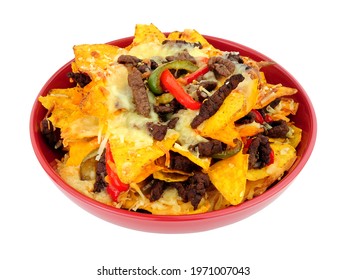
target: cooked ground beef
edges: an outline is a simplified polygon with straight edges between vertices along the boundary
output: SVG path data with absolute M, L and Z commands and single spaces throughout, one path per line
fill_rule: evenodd
M 273 121 L 269 123 L 269 124 L 272 128 L 264 132 L 265 135 L 272 138 L 286 138 L 287 133 L 289 132 L 289 128 L 287 122 L 283 120 L 279 120 L 277 121 Z
M 127 64 L 131 66 L 137 66 L 137 64 L 141 62 L 141 59 L 137 58 L 136 56 L 128 55 L 120 55 L 118 58 L 117 62 L 121 64 Z
M 209 118 L 216 113 L 224 101 L 226 97 L 230 94 L 232 90 L 236 88 L 240 82 L 244 80 L 243 74 L 236 74 L 227 79 L 223 85 L 210 97 L 201 105 L 199 113 L 193 120 L 190 126 L 195 129 L 204 121 Z
M 220 153 L 224 150 L 225 150 L 227 145 L 224 143 L 218 140 L 213 139 L 207 142 L 201 142 L 194 147 L 195 148 L 197 148 L 200 157 L 210 157 L 215 154 Z
M 175 117 L 171 119 L 167 124 L 168 128 L 173 129 L 174 129 L 179 119 L 179 117 Z
M 151 110 L 146 88 L 143 80 L 142 79 L 142 75 L 140 71 L 134 67 L 129 73 L 128 78 L 128 83 L 131 89 L 132 89 L 133 97 L 134 102 L 136 110 L 139 114 L 145 116 L 145 117 L 149 117 L 150 111 Z
M 147 128 L 150 133 L 155 140 L 160 141 L 164 139 L 167 132 L 168 126 L 164 124 L 157 124 L 152 122 L 148 122 L 147 124 Z
M 271 102 L 268 106 L 269 106 L 274 109 L 280 102 L 281 100 L 281 98 L 276 98 L 275 100 Z
M 191 161 L 186 157 L 174 152 L 170 152 L 170 169 L 177 170 L 185 172 L 193 172 L 193 171 L 198 169 L 199 168 L 196 164 Z
M 183 106 L 175 99 L 173 99 L 173 100 L 166 104 L 159 104 L 154 106 L 154 110 L 157 114 L 161 116 L 164 115 L 171 113 L 171 114 L 175 113 L 181 109 L 183 109 Z
M 240 57 L 239 53 L 235 52 L 229 52 L 226 57 L 228 59 L 234 62 L 242 64 L 243 63 L 243 59 Z
M 180 110 L 185 108 L 175 99 L 173 99 L 173 100 L 166 104 L 162 104 L 154 105 L 154 111 L 158 114 L 160 121 L 165 122 L 170 120 L 171 116 Z M 174 127 L 169 127 L 171 128 L 175 127 L 173 126 Z
M 256 115 L 255 113 L 251 111 L 252 112 L 250 112 L 245 116 L 236 121 L 235 120 L 235 124 L 239 125 L 252 123 L 253 122 L 255 121 Z
M 75 82 L 81 87 L 83 88 L 91 82 L 91 79 L 87 74 L 83 73 L 76 73 L 70 72 L 66 75 Z
M 213 80 L 202 80 L 199 82 L 199 86 L 200 86 L 204 87 L 207 91 L 211 91 L 214 90 L 217 86 L 218 85 L 217 81 Z
M 270 159 L 271 149 L 268 137 L 260 134 L 259 133 L 252 141 L 248 149 L 249 159 L 248 164 L 248 168 L 251 169 L 259 169 L 265 167 L 268 163 L 269 165 Z
M 196 62 L 195 58 L 191 55 L 189 53 L 187 50 L 185 50 L 173 56 L 167 56 L 165 59 L 170 62 L 170 61 L 179 60 L 187 60 L 195 64 L 196 64 Z
M 198 205 L 210 184 L 210 181 L 208 175 L 200 171 L 194 173 L 194 175 L 184 182 L 176 182 L 171 184 L 171 186 L 175 187 L 178 191 L 179 196 L 182 198 L 183 202 L 187 202 L 190 201 L 194 208 L 195 209 L 197 209 Z
M 184 45 L 189 46 L 198 47 L 200 50 L 202 47 L 202 46 L 200 42 L 193 42 L 195 43 L 185 41 L 183 40 L 165 40 L 161 43 L 164 45 L 167 45 L 172 44 L 170 45 L 186 46 Z
M 208 175 L 200 171 L 198 171 L 186 181 L 182 182 L 173 182 L 171 183 L 156 179 L 153 179 L 150 185 L 150 193 L 149 198 L 151 202 L 155 201 L 161 198 L 166 188 L 172 187 L 177 189 L 179 195 L 182 199 L 183 202 L 190 202 L 196 210 L 200 202 L 206 191 L 210 185 L 210 181 Z
M 104 151 L 99 160 L 96 166 L 96 175 L 93 192 L 100 192 L 105 188 L 107 187 L 107 183 L 105 180 L 105 178 L 107 174 L 106 170 L 105 151 Z
M 61 132 L 59 128 L 54 127 L 52 123 L 49 119 L 45 117 L 40 123 L 40 131 L 48 145 L 53 148 L 55 149 L 59 149 L 62 148 L 63 144 L 62 146 Z
M 149 198 L 151 202 L 158 200 L 162 195 L 165 189 L 164 190 L 165 181 L 160 180 L 156 179 L 154 179 L 151 183 L 150 198 Z

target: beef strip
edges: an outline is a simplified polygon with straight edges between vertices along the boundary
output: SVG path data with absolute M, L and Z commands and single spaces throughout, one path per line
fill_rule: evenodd
M 227 96 L 238 86 L 238 84 L 244 80 L 243 74 L 236 74 L 227 79 L 223 85 L 210 97 L 206 101 L 201 104 L 200 110 L 197 116 L 195 116 L 190 126 L 194 129 L 198 127 L 202 122 L 209 118 L 216 113 L 224 101 Z
M 134 67 L 130 71 L 128 77 L 128 83 L 131 89 L 132 89 L 133 97 L 134 102 L 136 110 L 139 114 L 145 116 L 145 117 L 149 117 L 150 111 L 151 110 L 150 103 L 148 97 L 146 88 L 143 80 L 142 79 L 142 75 L 140 71 Z
M 81 87 L 83 88 L 91 82 L 91 79 L 87 74 L 83 73 L 76 73 L 70 72 L 66 75 L 75 82 Z
M 105 180 L 106 174 L 107 176 L 106 166 L 105 155 L 105 151 L 104 151 L 101 156 L 96 166 L 96 175 L 93 192 L 100 192 L 107 187 L 107 183 Z
M 152 136 L 154 140 L 160 141 L 164 139 L 167 132 L 168 126 L 164 124 L 157 124 L 153 122 L 149 122 L 146 124 L 148 130 Z
M 235 67 L 234 63 L 230 60 L 222 57 L 221 56 L 217 56 L 215 57 L 211 57 L 208 61 L 208 66 L 211 71 L 214 71 L 215 74 L 226 77 L 227 77 L 234 73 Z
M 287 133 L 289 132 L 289 128 L 287 122 L 283 120 L 279 120 L 277 121 L 273 121 L 269 123 L 269 124 L 272 128 L 264 132 L 265 135 L 272 138 L 286 138 Z
M 268 137 L 265 136 L 261 134 L 258 134 L 252 141 L 248 149 L 249 159 L 248 164 L 248 168 L 251 169 L 260 169 L 264 167 L 269 163 L 271 159 L 270 160 L 271 149 Z

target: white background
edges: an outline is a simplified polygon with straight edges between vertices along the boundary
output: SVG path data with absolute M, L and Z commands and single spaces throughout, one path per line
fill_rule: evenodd
M 98 268 L 121 266 L 126 268 L 147 267 L 190 269 L 191 266 L 250 266 L 251 276 L 224 277 L 210 276 L 209 279 L 336 279 L 347 279 L 346 264 L 347 241 L 346 220 L 347 207 L 346 160 L 346 30 L 347 23 L 342 1 L 208 1 L 65 1 L 1 1 L 0 9 L 1 133 L 1 185 L 0 212 L 1 218 L 0 241 L 0 279 L 128 279 L 132 277 L 96 276 Z M 275 60 L 292 74 L 307 91 L 316 110 L 318 125 L 317 142 L 311 158 L 302 172 L 288 189 L 273 203 L 253 216 L 234 224 L 210 231 L 190 234 L 157 234 L 135 231 L 114 225 L 97 218 L 78 207 L 62 194 L 44 173 L 33 152 L 29 136 L 29 118 L 31 107 L 41 88 L 54 72 L 73 57 L 72 46 L 81 43 L 102 43 L 133 34 L 136 23 L 153 23 L 164 32 L 193 28 L 204 34 L 225 38 L 253 48 Z M 136 279 L 163 279 L 159 277 L 136 277 Z M 176 279 L 191 279 L 187 274 Z

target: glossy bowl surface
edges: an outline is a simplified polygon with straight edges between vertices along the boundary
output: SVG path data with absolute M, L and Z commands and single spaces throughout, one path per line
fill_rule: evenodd
M 275 185 L 259 196 L 242 204 L 225 209 L 202 214 L 175 216 L 152 215 L 127 211 L 128 210 L 117 209 L 103 204 L 83 195 L 64 182 L 53 168 L 55 159 L 62 156 L 48 148 L 40 133 L 39 124 L 46 113 L 45 109 L 38 101 L 38 97 L 47 94 L 50 89 L 57 88 L 65 88 L 71 86 L 66 75 L 70 70 L 70 61 L 63 66 L 48 80 L 39 93 L 33 105 L 30 120 L 30 135 L 33 148 L 38 160 L 45 171 L 59 189 L 75 203 L 90 213 L 102 219 L 120 226 L 142 231 L 166 233 L 185 233 L 203 231 L 228 225 L 246 218 L 262 209 L 278 197 L 290 184 L 305 166 L 311 154 L 315 144 L 317 129 L 317 123 L 314 109 L 308 95 L 296 79 L 282 67 L 278 64 L 263 69 L 269 83 L 281 83 L 286 86 L 297 88 L 298 92 L 293 98 L 300 103 L 298 112 L 292 118 L 303 131 L 302 140 L 297 149 L 298 159 L 284 177 Z M 204 35 L 206 39 L 217 48 L 226 51 L 238 51 L 241 55 L 250 57 L 256 60 L 271 60 L 270 58 L 250 48 L 228 40 Z M 125 47 L 132 42 L 133 37 L 127 37 L 110 42 L 110 44 Z

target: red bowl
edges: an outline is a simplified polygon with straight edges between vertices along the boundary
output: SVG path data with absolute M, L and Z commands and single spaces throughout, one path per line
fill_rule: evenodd
M 306 92 L 294 77 L 278 64 L 263 69 L 269 83 L 281 83 L 286 86 L 297 88 L 298 92 L 293 98 L 300 103 L 298 112 L 292 118 L 303 131 L 302 140 L 297 149 L 298 159 L 282 179 L 263 194 L 239 205 L 216 211 L 200 214 L 176 216 L 154 215 L 133 212 L 126 210 L 114 208 L 96 201 L 80 193 L 62 180 L 53 167 L 55 159 L 62 157 L 47 146 L 39 131 L 39 123 L 46 114 L 46 110 L 38 101 L 38 97 L 47 94 L 50 89 L 57 88 L 68 88 L 70 84 L 67 78 L 67 73 L 71 70 L 69 62 L 63 66 L 48 80 L 39 93 L 33 105 L 30 121 L 30 133 L 33 149 L 42 167 L 60 190 L 68 197 L 78 205 L 90 213 L 100 218 L 117 225 L 141 231 L 167 233 L 183 233 L 203 231 L 221 227 L 241 220 L 259 211 L 277 198 L 289 185 L 305 166 L 311 154 L 315 144 L 317 129 L 317 124 L 314 109 Z M 250 57 L 257 60 L 272 60 L 260 53 L 247 47 L 231 41 L 210 36 L 204 36 L 216 48 L 227 51 L 238 51 L 241 55 Z M 125 47 L 132 42 L 133 37 L 128 37 L 110 42 L 110 44 Z

